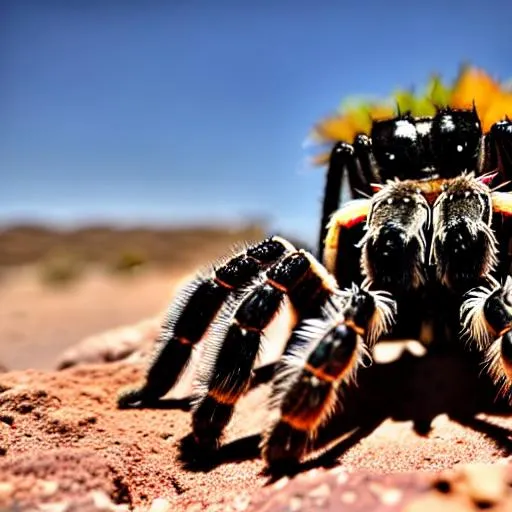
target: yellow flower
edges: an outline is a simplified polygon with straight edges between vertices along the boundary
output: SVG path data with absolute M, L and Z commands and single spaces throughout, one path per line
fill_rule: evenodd
M 484 132 L 488 131 L 493 124 L 501 120 L 508 114 L 512 114 L 512 92 L 506 90 L 498 81 L 494 80 L 486 73 L 482 70 L 477 68 L 464 68 L 455 84 L 450 100 L 450 106 L 454 108 L 471 108 L 474 102 L 480 119 L 482 123 L 482 128 Z
M 321 144 L 330 144 L 330 146 L 339 141 L 352 142 L 357 134 L 370 132 L 371 126 L 373 120 L 389 118 L 394 115 L 394 110 L 390 107 L 383 105 L 373 104 L 351 109 L 344 113 L 341 113 L 323 120 L 315 126 L 311 136 L 313 140 Z M 326 151 L 312 158 L 315 165 L 324 165 L 329 162 L 330 151 Z

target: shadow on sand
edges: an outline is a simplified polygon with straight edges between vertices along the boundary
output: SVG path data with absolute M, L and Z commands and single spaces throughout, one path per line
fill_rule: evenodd
M 356 384 L 345 386 L 342 391 L 342 404 L 326 426 L 321 429 L 311 455 L 307 461 L 287 471 L 293 473 L 318 466 L 329 467 L 335 464 L 338 458 L 362 439 L 369 435 L 386 420 L 412 421 L 415 432 L 422 436 L 428 436 L 433 418 L 444 413 L 453 421 L 484 434 L 506 456 L 512 453 L 512 430 L 497 426 L 476 416 L 482 413 L 492 415 L 511 416 L 512 409 L 505 399 L 497 397 L 497 390 L 486 373 L 482 371 L 481 360 L 478 354 L 465 352 L 461 349 L 452 348 L 419 357 L 405 351 L 397 360 L 387 363 L 375 363 L 359 372 Z M 253 435 L 224 444 L 214 453 L 198 453 L 189 434 L 181 441 L 181 461 L 187 469 L 194 471 L 208 471 L 220 464 L 258 458 L 261 436 Z M 186 410 L 190 410 L 190 399 L 179 400 L 161 400 L 153 407 Z M 253 387 L 268 381 L 272 374 L 272 364 L 256 370 Z

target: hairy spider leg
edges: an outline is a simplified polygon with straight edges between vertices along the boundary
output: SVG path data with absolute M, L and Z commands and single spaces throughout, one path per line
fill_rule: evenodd
M 327 231 L 328 222 L 331 216 L 339 207 L 342 193 L 342 184 L 345 168 L 354 161 L 354 149 L 351 144 L 344 142 L 337 142 L 334 146 L 331 152 L 328 165 L 322 204 L 322 213 L 320 223 L 320 227 L 318 249 L 318 257 L 320 261 L 324 258 L 324 241 Z
M 501 284 L 497 281 L 473 288 L 466 294 L 466 298 L 461 307 L 462 333 L 482 351 L 488 351 L 486 360 L 490 374 L 502 394 L 510 393 L 510 386 L 512 382 L 512 280 L 510 273 L 510 255 L 508 255 L 508 243 L 512 237 L 512 193 L 506 192 L 491 192 L 491 198 L 493 213 L 501 215 L 505 227 L 503 235 L 506 241 L 503 258 L 509 258 L 499 274 L 505 283 Z
M 343 191 L 343 177 L 346 170 L 352 198 L 359 198 L 373 195 L 371 183 L 380 182 L 378 171 L 371 147 L 371 139 L 362 133 L 354 138 L 353 145 L 345 142 L 339 142 L 335 144 L 331 152 L 326 178 L 322 209 L 318 247 L 318 257 L 321 262 L 324 258 L 324 241 L 328 232 L 328 225 L 331 217 L 340 207 Z
M 273 381 L 270 406 L 274 416 L 264 434 L 261 445 L 263 457 L 269 467 L 276 469 L 292 467 L 308 453 L 320 426 L 327 422 L 339 401 L 341 384 L 354 376 L 363 358 L 376 341 L 392 324 L 396 305 L 386 292 L 372 292 L 353 285 L 331 301 L 324 310 L 323 318 L 306 320 L 293 331 L 288 349 L 282 359 L 282 364 Z
M 278 313 L 286 295 L 294 311 L 297 319 L 319 316 L 328 299 L 339 291 L 335 281 L 310 253 L 300 250 L 285 257 L 268 269 L 261 281 L 239 302 L 235 302 L 231 312 L 227 312 L 217 325 L 216 331 L 208 340 L 203 365 L 200 370 L 197 390 L 199 397 L 193 408 L 192 421 L 194 438 L 197 444 L 204 448 L 215 449 L 218 445 L 223 431 L 232 416 L 236 402 L 248 390 L 253 372 L 253 366 L 261 346 L 263 331 Z
M 490 374 L 498 388 L 500 393 L 504 394 L 509 391 L 512 379 L 512 279 L 509 275 L 502 287 L 496 283 L 493 287 L 481 286 L 473 289 L 468 293 L 461 309 L 461 316 L 463 327 L 463 334 L 482 351 L 487 351 L 486 363 Z
M 201 340 L 228 297 L 244 289 L 266 268 L 277 261 L 286 254 L 296 250 L 290 243 L 279 237 L 272 237 L 251 247 L 214 269 L 211 275 L 207 277 L 199 276 L 185 287 L 177 296 L 166 313 L 157 343 L 157 349 L 147 373 L 145 382 L 141 388 L 122 392 L 118 399 L 119 408 L 152 402 L 162 397 L 173 387 L 189 360 L 194 346 Z

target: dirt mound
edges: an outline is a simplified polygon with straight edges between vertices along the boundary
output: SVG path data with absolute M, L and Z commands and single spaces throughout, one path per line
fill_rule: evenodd
M 188 503 L 221 503 L 233 501 L 237 495 L 265 482 L 263 476 L 257 477 L 259 461 L 251 460 L 244 462 L 244 471 L 239 471 L 236 464 L 221 466 L 209 472 L 186 471 L 178 461 L 180 441 L 189 432 L 189 413 L 175 410 L 146 410 L 118 411 L 115 404 L 116 394 L 121 387 L 132 384 L 141 378 L 141 369 L 131 365 L 112 364 L 85 367 L 53 373 L 31 371 L 3 374 L 0 383 L 1 448 L 3 455 L 0 465 L 0 506 L 13 506 L 17 504 L 23 509 L 43 504 L 56 504 L 68 500 L 84 505 L 92 490 L 108 497 L 113 504 L 148 508 L 155 498 L 164 497 L 172 504 L 172 510 L 185 510 Z
M 502 461 L 511 451 L 510 410 L 490 399 L 489 390 L 470 364 L 454 356 L 416 357 L 405 353 L 400 360 L 376 365 L 362 372 L 358 387 L 345 393 L 343 414 L 322 435 L 343 437 L 324 454 L 304 464 L 297 478 L 275 481 L 266 474 L 258 453 L 259 435 L 266 418 L 265 399 L 269 387 L 263 386 L 252 391 L 241 401 L 217 457 L 205 464 L 186 457 L 183 451 L 190 429 L 190 419 L 186 401 L 164 399 L 158 409 L 117 410 L 116 401 L 118 390 L 142 380 L 144 369 L 142 364 L 118 363 L 79 366 L 58 372 L 22 371 L 0 374 L 0 508 L 17 506 L 22 510 L 120 510 L 133 509 L 160 511 L 237 511 L 312 510 L 320 504 L 327 511 L 344 501 L 355 510 L 378 510 L 377 501 L 392 502 L 393 507 L 381 509 L 421 511 L 429 508 L 399 508 L 405 506 L 424 507 L 419 500 L 451 500 L 470 510 L 488 502 L 490 497 L 478 501 L 464 485 L 458 486 L 456 472 L 450 483 L 433 490 L 435 478 L 424 472 L 443 470 L 465 463 Z M 505 486 L 489 491 L 497 504 L 509 503 L 508 474 L 497 479 Z M 182 388 L 180 392 L 187 394 L 191 389 Z

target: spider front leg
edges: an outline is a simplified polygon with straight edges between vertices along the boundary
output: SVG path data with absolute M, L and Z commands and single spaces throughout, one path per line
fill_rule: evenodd
M 252 369 L 260 349 L 263 332 L 278 312 L 286 295 L 294 309 L 297 319 L 318 316 L 329 298 L 339 291 L 335 280 L 315 259 L 312 255 L 304 251 L 296 251 L 282 259 L 268 270 L 257 285 L 220 320 L 217 330 L 208 341 L 206 354 L 199 372 L 198 399 L 193 408 L 192 418 L 193 436 L 198 446 L 204 449 L 214 449 L 218 446 L 223 431 L 232 416 L 236 402 L 248 390 L 252 375 Z
M 274 416 L 262 439 L 262 454 L 268 466 L 276 469 L 289 467 L 300 461 L 310 449 L 320 426 L 326 423 L 338 403 L 340 386 L 354 376 L 363 358 L 373 346 L 375 342 L 392 324 L 395 311 L 395 303 L 386 292 L 371 292 L 354 285 L 349 289 L 341 292 L 325 307 L 323 318 L 306 320 L 294 330 L 289 342 L 289 347 L 282 359 L 282 364 L 273 381 L 270 404 Z
M 157 352 L 147 373 L 145 383 L 140 388 L 123 392 L 117 400 L 120 408 L 151 403 L 162 397 L 173 387 L 189 360 L 194 346 L 200 341 L 228 298 L 246 287 L 266 268 L 277 261 L 285 254 L 296 250 L 290 243 L 279 237 L 273 237 L 247 249 L 216 268 L 210 276 L 197 278 L 190 283 L 180 292 L 167 311 L 157 343 Z
M 335 144 L 331 152 L 327 171 L 320 226 L 318 257 L 321 262 L 324 257 L 324 241 L 326 237 L 330 218 L 339 208 L 343 193 L 343 179 L 346 171 L 353 199 L 373 195 L 371 183 L 380 181 L 376 163 L 372 152 L 371 139 L 362 133 L 355 137 L 352 145 L 345 142 L 339 142 Z

